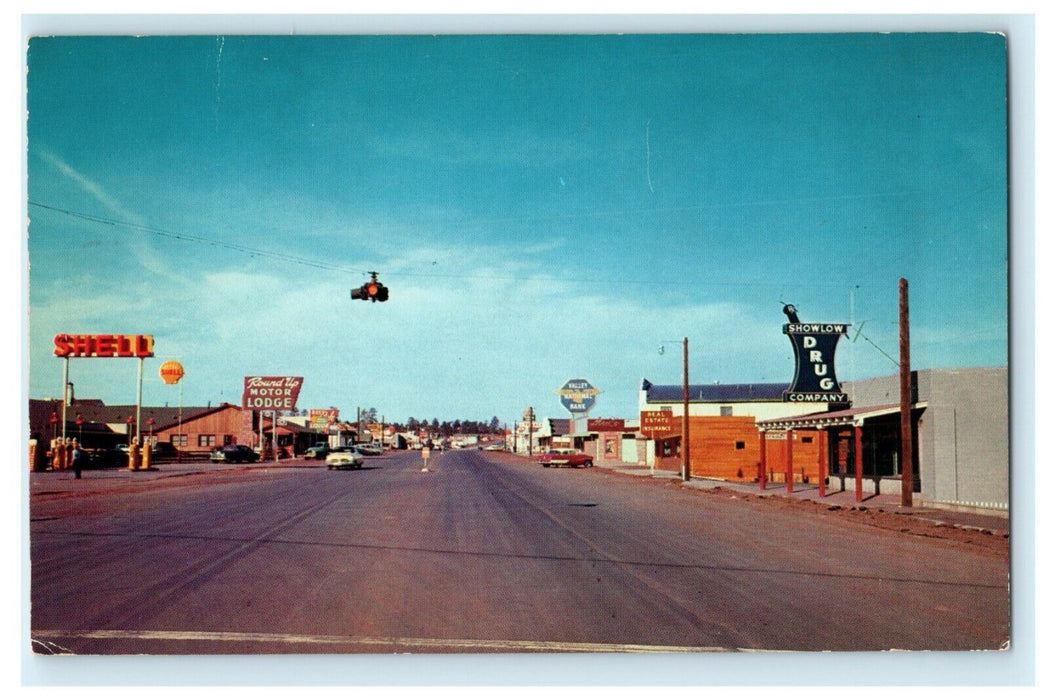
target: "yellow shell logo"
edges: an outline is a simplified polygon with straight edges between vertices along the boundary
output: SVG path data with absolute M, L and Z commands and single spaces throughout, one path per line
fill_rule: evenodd
M 175 361 L 167 361 L 162 364 L 160 368 L 160 376 L 166 384 L 176 384 L 184 375 L 184 370 L 181 364 Z

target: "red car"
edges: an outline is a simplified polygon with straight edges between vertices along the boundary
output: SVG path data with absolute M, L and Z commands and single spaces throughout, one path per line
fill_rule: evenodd
M 593 467 L 593 458 L 589 455 L 575 449 L 564 449 L 554 449 L 539 456 L 538 460 L 544 468 L 554 466 L 559 467 L 563 466 L 578 467 Z

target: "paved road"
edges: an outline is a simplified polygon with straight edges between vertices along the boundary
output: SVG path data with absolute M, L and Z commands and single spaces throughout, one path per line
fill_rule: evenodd
M 32 624 L 35 651 L 82 653 L 342 653 L 511 651 L 997 649 L 1009 639 L 1008 561 L 1001 556 L 944 542 L 850 525 L 835 517 L 800 517 L 593 470 L 546 469 L 477 450 L 437 453 L 424 473 L 418 452 L 372 458 L 361 471 L 334 472 L 316 468 L 253 469 L 135 483 L 135 479 L 83 479 L 74 491 L 48 493 L 46 485 L 35 487 L 31 500 Z

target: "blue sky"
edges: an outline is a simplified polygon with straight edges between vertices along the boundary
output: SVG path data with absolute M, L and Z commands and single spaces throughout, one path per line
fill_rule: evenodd
M 678 339 L 689 336 L 691 382 L 790 382 L 794 355 L 782 331 L 784 301 L 797 305 L 802 321 L 862 321 L 863 336 L 839 347 L 838 377 L 845 380 L 895 373 L 898 279 L 910 280 L 913 368 L 1005 365 L 1008 357 L 1008 238 L 1006 45 L 999 34 L 758 34 L 754 35 L 334 36 L 61 37 L 32 40 L 28 51 L 29 395 L 36 398 L 61 394 L 62 362 L 51 355 L 55 333 L 151 333 L 158 357 L 146 363 L 145 404 L 176 404 L 179 393 L 159 380 L 159 363 L 175 358 L 185 366 L 184 404 L 238 402 L 246 374 L 302 375 L 301 408 L 373 406 L 388 419 L 517 419 L 529 404 L 542 416 L 567 417 L 555 391 L 569 378 L 584 377 L 600 389 L 593 416 L 636 417 L 639 379 L 669 384 L 681 381 Z M 70 373 L 78 396 L 133 404 L 137 368 L 131 360 L 73 360 Z M 385 305 L 349 300 L 372 269 L 392 291 Z

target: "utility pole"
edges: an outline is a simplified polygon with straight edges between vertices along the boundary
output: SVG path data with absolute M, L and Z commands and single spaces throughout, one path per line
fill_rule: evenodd
M 913 459 L 911 405 L 911 390 L 908 282 L 905 278 L 900 278 L 899 283 L 900 370 L 900 434 L 902 507 L 911 507 L 913 503 Z
M 682 477 L 685 482 L 690 481 L 690 446 L 689 425 L 690 421 L 689 414 L 689 387 L 688 350 L 688 338 L 684 336 L 683 343 L 684 352 L 683 367 L 683 424 L 682 437 L 683 441 L 682 450 Z
M 533 438 L 534 416 L 534 411 L 532 407 L 528 407 L 528 436 L 529 434 L 528 443 L 528 455 L 531 457 L 533 453 Z

